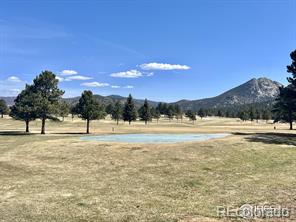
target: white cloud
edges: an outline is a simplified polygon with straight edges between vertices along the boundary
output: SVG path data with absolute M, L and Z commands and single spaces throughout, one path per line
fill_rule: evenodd
M 120 88 L 120 86 L 116 85 L 112 85 L 111 88 Z
M 64 81 L 64 78 L 59 76 L 56 76 L 56 79 L 60 80 L 58 81 L 60 82 Z
M 74 75 L 78 74 L 78 72 L 74 70 L 63 70 L 61 73 L 62 76 L 67 76 Z
M 152 72 L 148 72 L 150 73 L 145 73 L 147 77 L 153 76 L 155 74 Z
M 157 63 L 153 62 L 155 63 L 151 63 L 141 64 L 140 67 L 141 69 L 146 70 L 186 70 L 190 69 L 190 67 L 186 65 L 173 64 L 161 63 Z
M 107 83 L 92 82 L 84 82 L 86 83 L 82 83 L 81 86 L 92 87 L 105 87 L 110 85 Z
M 20 78 L 15 76 L 11 76 L 7 78 L 8 83 L 9 82 L 13 82 L 18 83 L 22 82 Z
M 132 89 L 135 87 L 131 85 L 128 85 L 123 88 Z
M 136 70 L 129 70 L 129 71 L 114 73 L 110 74 L 111 77 L 124 78 L 137 78 L 143 76 L 143 75 L 140 71 Z
M 66 81 L 79 80 L 89 80 L 94 78 L 90 77 L 78 75 L 75 75 L 73 76 L 68 77 L 64 80 Z

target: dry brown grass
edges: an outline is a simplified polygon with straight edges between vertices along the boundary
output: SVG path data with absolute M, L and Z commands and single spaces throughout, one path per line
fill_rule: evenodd
M 171 144 L 133 144 L 81 141 L 78 135 L 69 133 L 85 132 L 84 121 L 67 119 L 64 123 L 49 123 L 47 136 L 38 135 L 40 122 L 31 123 L 33 135 L 19 135 L 18 131 L 23 130 L 23 123 L 8 119 L 0 120 L 0 221 L 196 221 L 217 221 L 216 206 L 239 206 L 245 203 L 262 204 L 278 204 L 294 206 L 296 194 L 296 148 L 296 139 L 286 131 L 287 125 L 278 125 L 275 132 L 272 124 L 258 123 L 242 123 L 236 120 L 211 118 L 206 120 L 199 121 L 194 125 L 188 122 L 182 123 L 163 121 L 145 126 L 141 123 L 116 125 L 108 120 L 92 122 L 92 133 L 111 133 L 114 126 L 116 133 L 134 133 L 149 132 L 153 133 L 214 132 L 237 132 L 227 138 L 206 141 Z M 271 134 L 276 132 L 281 134 Z

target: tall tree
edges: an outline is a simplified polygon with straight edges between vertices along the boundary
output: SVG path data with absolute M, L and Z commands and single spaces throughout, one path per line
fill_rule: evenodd
M 112 119 L 116 121 L 116 122 L 118 126 L 119 121 L 122 117 L 122 106 L 120 102 L 118 101 L 117 101 L 114 106 L 111 114 Z
M 219 109 L 217 113 L 218 118 L 219 117 L 222 117 L 223 115 L 221 110 Z
M 176 114 L 174 106 L 170 104 L 167 108 L 166 113 L 167 116 L 170 122 L 172 119 L 173 119 Z
M 93 95 L 94 94 L 90 91 L 84 91 L 81 96 L 77 105 L 76 106 L 77 113 L 79 114 L 79 117 L 86 121 L 87 125 L 86 126 L 86 133 L 89 134 L 90 132 L 90 121 L 92 120 L 96 120 L 101 119 L 105 117 L 105 112 L 104 107 L 100 105 L 100 104 Z
M 107 105 L 105 110 L 107 114 L 112 115 L 112 113 L 114 108 L 112 103 L 111 103 Z
M 256 108 L 255 113 L 255 118 L 257 123 L 258 123 L 260 118 L 261 118 L 261 114 L 258 108 L 257 110 Z
M 200 108 L 198 112 L 198 115 L 202 120 L 203 116 L 204 118 L 206 114 L 204 109 L 202 108 Z
M 150 107 L 148 103 L 147 99 L 145 99 L 144 104 L 139 110 L 139 116 L 142 121 L 145 121 L 145 125 L 147 125 L 147 122 L 152 120 L 152 116 L 150 111 Z
M 43 71 L 42 73 L 33 80 L 32 91 L 35 94 L 36 98 L 35 102 L 37 113 L 37 117 L 41 119 L 42 123 L 41 132 L 41 134 L 45 134 L 45 124 L 47 119 L 56 119 L 54 115 L 57 115 L 59 111 L 59 101 L 61 100 L 61 96 L 65 93 L 61 90 L 58 87 L 58 78 L 57 80 L 55 74 L 50 71 Z
M 157 124 L 158 123 L 161 116 L 160 112 L 157 106 L 157 108 L 152 107 L 151 109 L 151 113 L 152 117 L 156 119 L 157 120 Z
M 188 117 L 192 122 L 193 120 L 193 125 L 196 120 L 196 114 L 191 110 L 187 110 L 185 114 L 187 118 Z
M 295 114 L 294 112 L 296 104 L 295 103 L 295 92 L 292 87 L 286 86 L 288 87 L 282 87 L 281 86 L 279 95 L 274 106 L 274 109 L 272 110 L 275 114 L 275 122 L 282 120 L 289 123 L 290 129 L 291 131 L 293 128 L 293 122 L 295 118 Z
M 21 92 L 16 98 L 14 102 L 14 104 L 11 108 L 11 112 L 10 115 L 15 119 L 25 121 L 26 128 L 25 132 L 29 132 L 29 125 L 30 121 L 32 121 L 36 119 L 37 115 L 36 107 L 34 103 L 36 100 L 36 94 L 32 93 L 32 87 L 28 85 L 26 85 L 25 89 L 21 91 Z
M 0 110 L 1 118 L 3 118 L 5 114 L 8 114 L 9 113 L 9 109 L 5 101 L 6 100 L 0 99 Z
M 271 118 L 271 114 L 269 110 L 264 110 L 262 114 L 262 119 L 266 121 L 267 124 L 268 120 L 272 119 Z
M 65 101 L 61 100 L 59 103 L 59 114 L 62 118 L 62 121 L 64 121 L 64 118 L 68 116 L 70 112 L 70 108 L 71 108 L 69 104 Z
M 131 122 L 136 120 L 137 118 L 137 113 L 133 99 L 133 98 L 130 93 L 125 104 L 123 111 L 123 119 L 124 121 L 128 121 L 129 123 L 130 125 L 131 123 Z
M 253 107 L 250 107 L 249 112 L 249 117 L 252 122 L 255 118 L 255 112 Z
M 291 131 L 293 128 L 293 122 L 295 118 L 296 106 L 296 50 L 292 51 L 290 55 L 292 61 L 291 65 L 287 65 L 287 72 L 292 74 L 292 77 L 288 77 L 287 79 L 289 83 L 289 85 L 285 87 L 280 87 L 280 92 L 278 97 L 274 106 L 273 112 L 275 113 L 275 121 L 283 120 L 289 122 L 290 128 Z
M 177 123 L 180 118 L 182 123 L 183 112 L 181 108 L 177 103 L 174 108 L 175 112 L 175 114 L 177 121 Z
M 75 115 L 79 114 L 77 112 L 77 106 L 75 105 L 71 105 L 70 108 L 70 112 L 72 120 L 73 122 Z
M 241 120 L 244 121 L 248 120 L 249 118 L 248 113 L 246 111 L 242 111 L 238 113 L 240 114 L 238 115 Z

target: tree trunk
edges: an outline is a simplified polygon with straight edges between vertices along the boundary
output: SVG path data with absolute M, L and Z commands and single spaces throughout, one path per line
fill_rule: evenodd
M 117 126 L 119 123 L 119 119 L 115 120 L 117 121 Z
M 41 134 L 45 134 L 45 120 L 46 120 L 44 116 L 42 119 L 42 121 Z
M 129 126 L 131 123 L 131 121 L 129 121 Z
M 62 122 L 64 122 L 64 115 L 62 118 Z
M 290 130 L 293 130 L 293 123 L 292 112 L 293 111 L 289 110 L 289 118 Z
M 145 120 L 145 125 L 147 125 L 147 120 Z
M 90 125 L 90 121 L 91 120 L 87 119 L 87 128 L 86 133 L 89 134 L 90 132 L 89 131 Z
M 1 118 L 4 118 L 4 114 L 2 112 L 1 114 Z
M 27 120 L 25 121 L 26 125 L 26 133 L 29 133 L 29 120 Z

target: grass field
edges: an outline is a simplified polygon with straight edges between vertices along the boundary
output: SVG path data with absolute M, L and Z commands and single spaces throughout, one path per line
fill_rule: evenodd
M 85 123 L 77 118 L 72 122 L 70 118 L 62 122 L 47 122 L 47 135 L 39 135 L 40 121 L 31 123 L 32 135 L 21 134 L 25 124 L 6 118 L 0 120 L 0 221 L 153 221 L 157 222 L 168 221 L 217 221 L 216 206 L 225 206 L 238 207 L 245 203 L 260 205 L 265 204 L 280 204 L 284 206 L 294 206 L 296 198 L 296 137 L 286 124 L 276 124 L 276 131 L 273 124 L 247 122 L 243 123 L 236 119 L 210 118 L 199 120 L 194 125 L 188 121 L 181 122 L 161 120 L 159 124 L 153 123 L 146 126 L 140 121 L 131 125 L 122 123 L 118 126 L 109 120 L 95 121 L 91 123 L 91 133 L 96 134 L 112 133 L 112 127 L 116 133 L 226 133 L 232 133 L 228 137 L 200 142 L 191 142 L 172 144 L 133 144 L 80 141 L 80 135 L 85 132 Z

